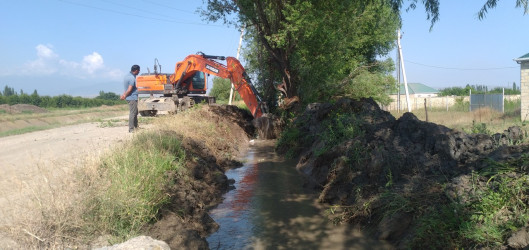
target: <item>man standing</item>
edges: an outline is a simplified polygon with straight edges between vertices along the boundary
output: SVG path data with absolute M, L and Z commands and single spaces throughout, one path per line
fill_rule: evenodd
M 124 86 L 125 92 L 121 95 L 120 99 L 128 101 L 129 109 L 129 132 L 133 132 L 138 126 L 138 121 L 137 117 L 138 113 L 138 94 L 136 86 L 136 76 L 139 74 L 140 68 L 138 65 L 133 65 L 130 72 L 124 78 Z

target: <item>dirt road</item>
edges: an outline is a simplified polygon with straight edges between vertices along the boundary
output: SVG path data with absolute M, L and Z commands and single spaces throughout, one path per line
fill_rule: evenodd
M 30 200 L 35 200 L 44 185 L 60 185 L 62 181 L 68 178 L 72 178 L 73 171 L 87 162 L 96 158 L 106 151 L 119 143 L 132 138 L 132 134 L 127 133 L 126 121 L 127 117 L 119 117 L 117 122 L 113 122 L 112 126 L 102 126 L 101 122 L 79 124 L 19 135 L 0 138 L 0 225 L 8 225 L 20 214 L 20 210 L 30 206 Z M 6 246 L 5 238 L 0 237 L 0 245 Z

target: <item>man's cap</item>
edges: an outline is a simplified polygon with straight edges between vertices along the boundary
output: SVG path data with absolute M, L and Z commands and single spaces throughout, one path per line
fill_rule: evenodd
M 131 67 L 131 71 L 135 71 L 138 70 L 139 71 L 140 70 L 140 66 L 138 65 L 134 65 Z

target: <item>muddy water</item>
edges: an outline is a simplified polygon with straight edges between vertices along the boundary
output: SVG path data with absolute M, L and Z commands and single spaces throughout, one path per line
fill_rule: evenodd
M 273 141 L 257 141 L 251 148 L 247 156 L 244 166 L 227 172 L 228 177 L 235 180 L 235 189 L 225 194 L 223 203 L 216 208 L 210 211 L 210 215 L 220 226 L 219 230 L 207 238 L 209 245 L 211 249 L 392 249 L 388 244 L 367 239 L 361 232 L 345 225 L 334 225 L 326 215 L 326 209 L 316 202 L 315 196 L 302 189 L 303 180 L 295 169 L 295 161 L 286 161 L 275 154 L 273 150 Z

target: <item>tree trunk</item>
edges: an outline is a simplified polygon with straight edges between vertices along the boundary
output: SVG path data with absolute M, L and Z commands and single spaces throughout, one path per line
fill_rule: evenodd
M 258 0 L 256 3 L 256 10 L 257 16 L 251 20 L 257 31 L 258 37 L 266 49 L 270 54 L 278 70 L 281 74 L 282 80 L 282 84 L 285 90 L 288 99 L 289 98 L 297 95 L 297 87 L 292 76 L 292 70 L 290 66 L 289 57 L 290 54 L 288 49 L 282 48 L 275 48 L 271 46 L 266 37 L 274 34 L 275 32 L 270 20 L 268 20 L 263 9 L 262 1 Z M 278 16 L 280 16 L 279 20 L 275 20 L 275 24 L 276 28 L 280 26 L 282 22 L 286 21 L 279 10 Z

